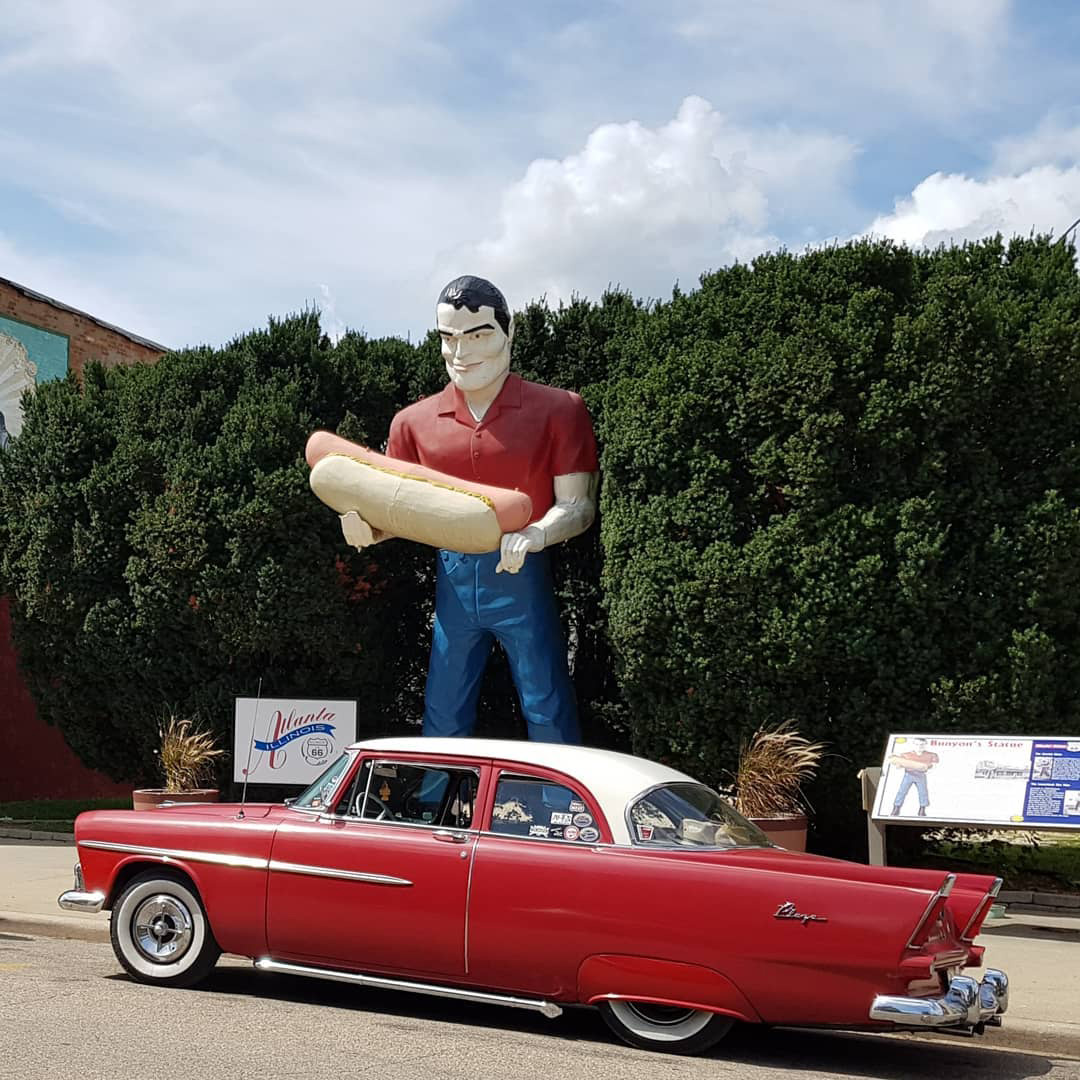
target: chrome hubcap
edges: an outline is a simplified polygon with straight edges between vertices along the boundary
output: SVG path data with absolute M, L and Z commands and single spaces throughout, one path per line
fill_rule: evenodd
M 191 913 L 187 906 L 174 896 L 159 894 L 144 900 L 137 908 L 132 918 L 133 938 L 138 949 L 151 961 L 157 963 L 171 963 L 180 959 L 190 946 L 193 938 L 193 921 Z

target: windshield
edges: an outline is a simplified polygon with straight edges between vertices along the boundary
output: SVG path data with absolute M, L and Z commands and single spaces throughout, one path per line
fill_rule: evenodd
M 659 787 L 647 792 L 631 805 L 628 815 L 633 844 L 652 846 L 661 846 L 726 848 L 764 846 L 769 843 L 763 832 L 736 812 L 725 800 L 704 785 L 693 783 L 676 783 Z
M 335 795 L 352 759 L 350 752 L 345 752 L 329 766 L 314 782 L 289 804 L 292 808 L 325 811 L 329 811 L 333 804 Z

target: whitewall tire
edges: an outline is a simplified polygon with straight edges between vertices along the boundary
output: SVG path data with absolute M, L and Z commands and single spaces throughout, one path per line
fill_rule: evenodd
M 639 1048 L 672 1053 L 693 1054 L 704 1052 L 722 1039 L 735 1023 L 733 1018 L 705 1010 L 662 1005 L 626 1000 L 611 1000 L 600 1004 L 600 1011 L 609 1028 L 624 1041 Z
M 206 978 L 220 955 L 201 901 L 190 882 L 180 874 L 163 870 L 144 872 L 129 883 L 113 907 L 110 928 L 110 934 L 114 952 L 125 970 L 137 980 L 162 986 L 183 987 L 191 986 Z

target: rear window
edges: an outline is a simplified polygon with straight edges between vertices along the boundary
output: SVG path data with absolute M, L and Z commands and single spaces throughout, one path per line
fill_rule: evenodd
M 652 789 L 633 801 L 627 814 L 632 842 L 637 845 L 664 847 L 721 848 L 764 846 L 769 844 L 765 834 L 757 827 L 737 813 L 729 804 L 713 791 L 703 785 L 692 783 L 676 783 Z

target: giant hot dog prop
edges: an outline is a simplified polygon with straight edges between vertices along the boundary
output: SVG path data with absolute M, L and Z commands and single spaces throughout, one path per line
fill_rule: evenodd
M 306 449 L 306 459 L 311 469 L 309 484 L 318 498 L 340 514 L 355 511 L 374 528 L 404 538 L 462 553 L 479 554 L 498 550 L 502 533 L 519 531 L 527 525 L 532 513 L 531 499 L 523 492 L 470 482 L 418 465 L 390 458 L 323 430 L 310 435 Z

